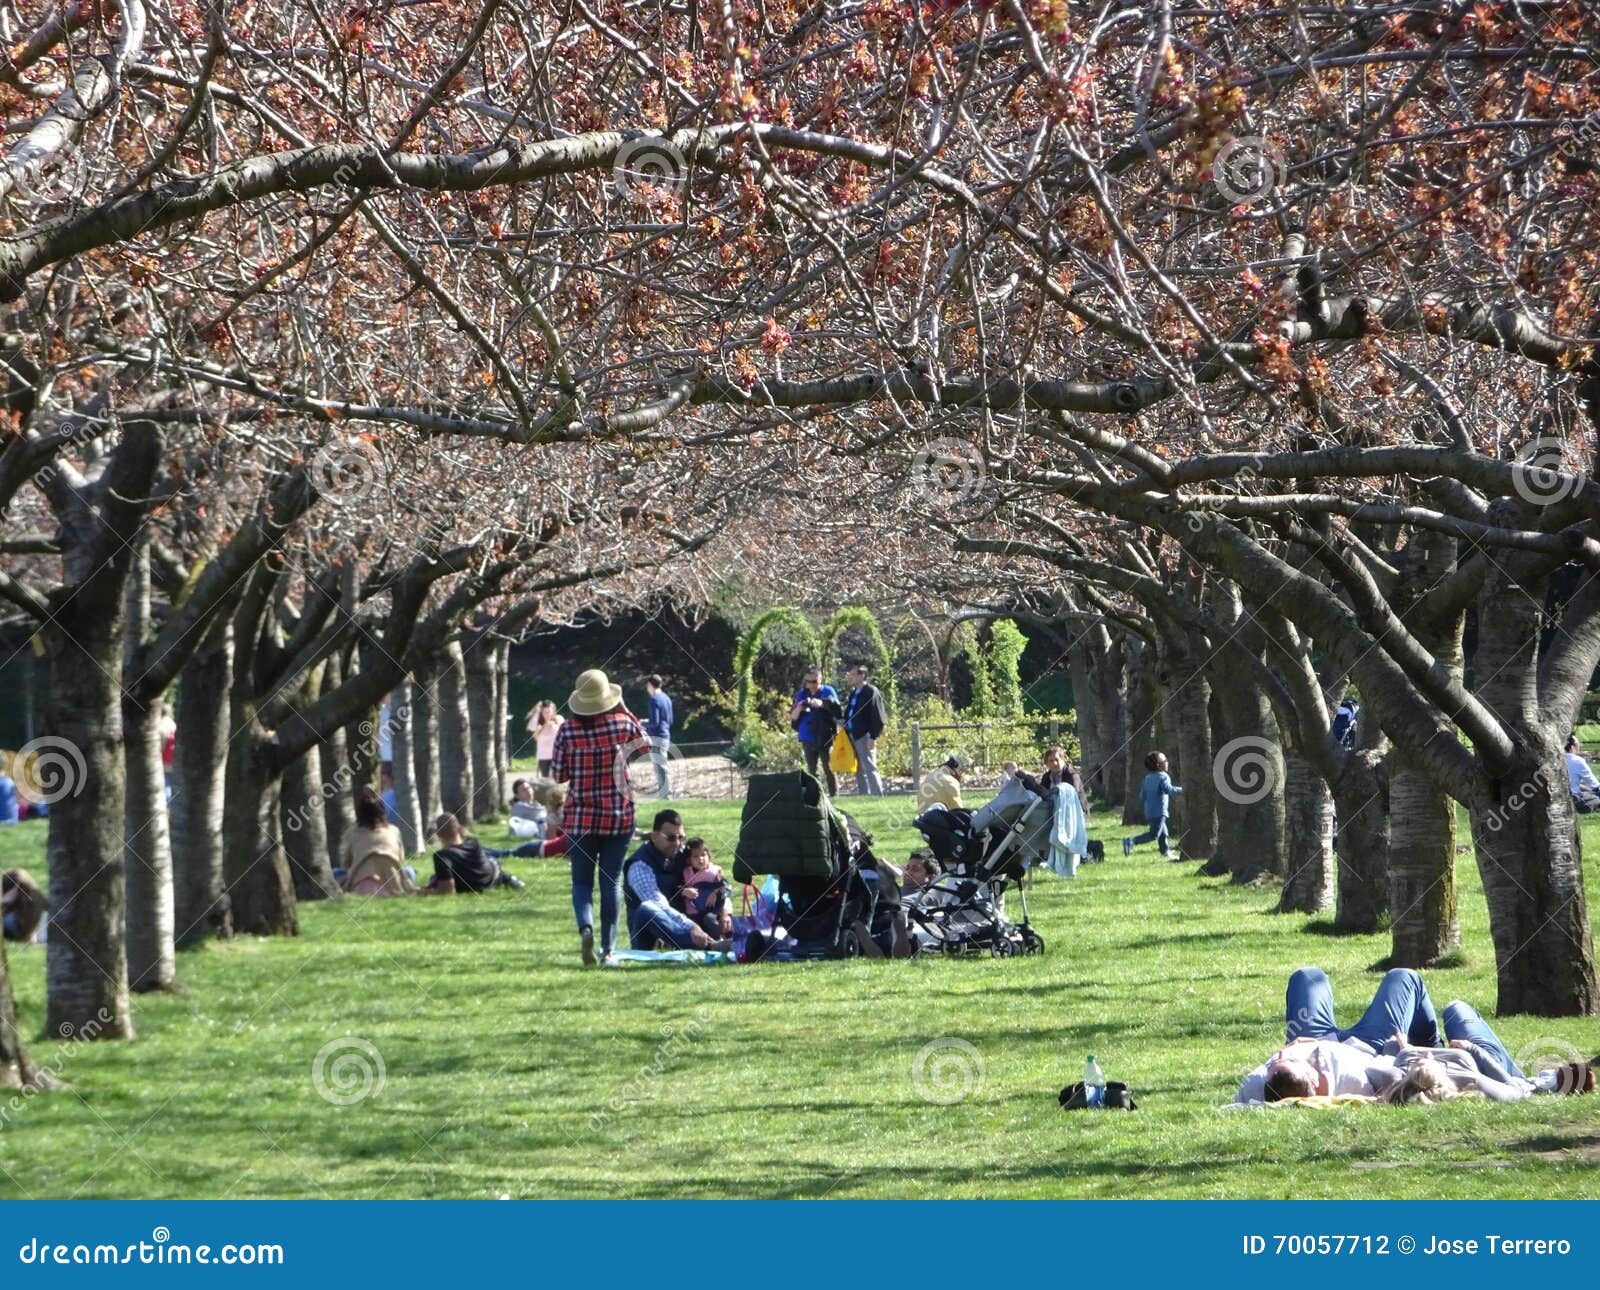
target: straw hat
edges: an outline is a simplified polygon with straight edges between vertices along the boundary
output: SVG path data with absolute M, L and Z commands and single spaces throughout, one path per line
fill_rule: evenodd
M 575 688 L 568 698 L 568 706 L 574 714 L 582 716 L 598 715 L 610 711 L 622 702 L 622 691 L 620 686 L 610 683 L 604 671 L 590 668 L 578 677 Z

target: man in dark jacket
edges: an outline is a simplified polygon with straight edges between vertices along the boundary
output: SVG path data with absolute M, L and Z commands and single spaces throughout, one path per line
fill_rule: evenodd
M 865 795 L 882 795 L 884 791 L 876 760 L 876 741 L 882 734 L 886 724 L 886 711 L 881 691 L 870 683 L 870 671 L 867 665 L 859 664 L 851 670 L 852 691 L 844 711 L 844 727 L 854 749 L 857 762 L 856 780 L 858 793 Z
M 498 860 L 504 856 L 538 854 L 537 850 L 528 850 L 527 846 L 538 847 L 536 842 L 510 852 L 483 847 L 476 837 L 465 835 L 457 817 L 447 811 L 437 819 L 434 830 L 441 847 L 434 854 L 434 874 L 432 880 L 420 889 L 421 893 L 441 895 L 485 891 L 494 886 L 504 886 L 519 889 L 525 885 L 521 880 L 503 870 Z

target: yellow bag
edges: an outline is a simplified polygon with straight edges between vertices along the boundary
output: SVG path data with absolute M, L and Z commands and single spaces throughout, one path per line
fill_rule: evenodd
M 830 769 L 836 774 L 849 774 L 857 772 L 858 764 L 854 748 L 846 732 L 841 728 L 837 732 L 830 751 L 829 761 Z

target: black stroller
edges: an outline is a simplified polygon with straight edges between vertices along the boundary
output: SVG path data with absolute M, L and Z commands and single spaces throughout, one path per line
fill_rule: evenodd
M 907 896 L 901 903 L 925 950 L 956 956 L 984 953 L 1002 957 L 1043 953 L 1046 943 L 1029 923 L 1024 877 L 1029 866 L 1046 860 L 1055 807 L 1052 801 L 1014 780 L 977 812 L 933 806 L 914 821 L 945 870 L 933 884 Z M 1014 924 L 1005 917 L 1005 892 L 1015 887 L 1022 920 Z
M 805 771 L 753 775 L 748 782 L 732 876 L 737 883 L 753 883 L 760 874 L 778 877 L 780 893 L 775 924 L 784 933 L 767 941 L 757 957 L 769 961 L 858 957 L 866 953 L 858 927 L 875 940 L 892 937 L 892 909 L 877 899 L 877 862 L 870 849 L 871 840 L 847 814 L 832 807 L 817 780 Z

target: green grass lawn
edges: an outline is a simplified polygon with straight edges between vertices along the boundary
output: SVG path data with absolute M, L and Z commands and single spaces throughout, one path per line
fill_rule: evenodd
M 136 999 L 136 1043 L 70 1045 L 38 1036 L 43 1014 L 43 947 L 7 947 L 33 1055 L 72 1086 L 0 1111 L 0 1197 L 458 1197 L 597 1196 L 1600 1197 L 1600 1097 L 1358 1110 L 1224 1112 L 1242 1074 L 1281 1039 L 1283 979 L 1295 965 L 1319 962 L 1331 972 L 1345 1023 L 1367 1002 L 1386 937 L 1334 938 L 1307 932 L 1308 919 L 1273 915 L 1274 893 L 1229 887 L 1143 851 L 1124 861 L 1112 822 L 1095 826 L 1113 859 L 1066 882 L 1045 874 L 1033 887 L 1032 911 L 1050 952 L 1029 960 L 862 962 L 682 970 L 581 970 L 563 862 L 520 862 L 527 890 L 445 900 L 344 901 L 303 908 L 300 938 L 212 944 L 179 957 L 186 995 Z M 1493 966 L 1474 864 L 1462 856 L 1463 965 L 1429 975 L 1436 1004 L 1458 996 L 1493 1009 Z M 364 1040 L 382 1057 L 382 1091 L 349 1105 L 326 1101 L 313 1078 L 318 1053 L 338 1040 Z M 1056 1091 L 1080 1074 L 1086 1051 L 1136 1091 L 1138 1113 L 1062 1113 Z M 1600 1050 L 1596 1021 L 1517 1018 L 1499 1024 L 1513 1054 L 1549 1039 Z M 888 798 L 859 811 L 893 857 L 915 845 L 906 802 Z M 689 804 L 686 819 L 730 865 L 738 804 Z M 43 827 L 0 829 L 0 864 L 42 864 Z M 1591 897 L 1600 845 L 1599 818 L 1586 820 Z

